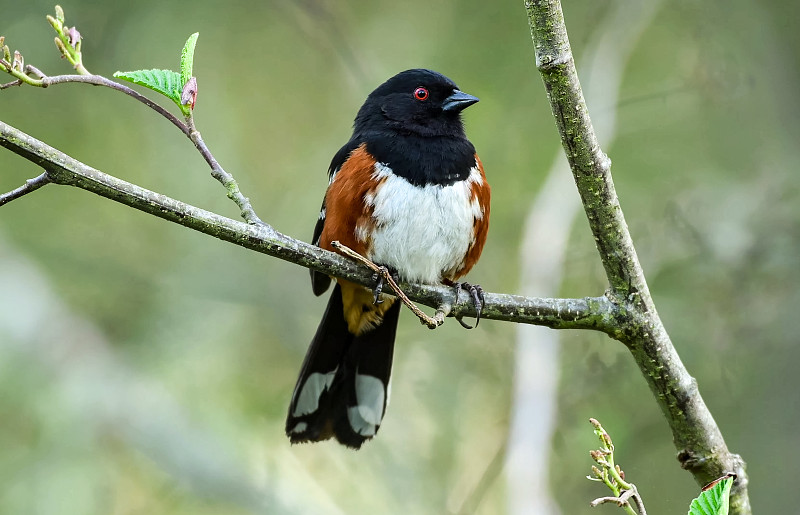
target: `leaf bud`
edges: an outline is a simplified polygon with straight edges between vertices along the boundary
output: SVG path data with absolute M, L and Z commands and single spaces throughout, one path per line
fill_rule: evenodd
M 181 104 L 185 106 L 188 105 L 192 109 L 194 109 L 198 92 L 197 82 L 195 77 L 191 77 L 186 83 L 183 88 L 181 96 Z

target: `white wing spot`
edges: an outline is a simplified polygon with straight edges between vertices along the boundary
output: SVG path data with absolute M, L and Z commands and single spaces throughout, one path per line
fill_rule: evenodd
M 319 406 L 319 399 L 323 392 L 330 388 L 336 374 L 338 368 L 328 373 L 314 373 L 310 374 L 303 385 L 291 416 L 297 417 L 309 414 L 315 412 Z
M 363 436 L 371 436 L 375 434 L 382 420 L 386 395 L 383 382 L 375 377 L 362 374 L 356 374 L 355 381 L 356 400 L 357 406 L 349 407 L 347 412 L 349 421 L 354 431 Z

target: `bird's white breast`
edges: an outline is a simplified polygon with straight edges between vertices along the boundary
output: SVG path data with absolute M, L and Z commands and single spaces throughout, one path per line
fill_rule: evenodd
M 474 220 L 483 218 L 484 213 L 476 197 L 472 196 L 472 187 L 483 185 L 483 180 L 476 163 L 467 179 L 448 185 L 436 185 L 416 186 L 394 173 L 385 165 L 377 162 L 373 177 L 383 184 L 372 194 L 365 196 L 365 203 L 373 208 L 373 219 L 376 225 L 372 233 L 369 258 L 379 264 L 395 268 L 403 279 L 412 282 L 439 283 L 443 276 L 461 268 L 467 252 L 474 241 Z

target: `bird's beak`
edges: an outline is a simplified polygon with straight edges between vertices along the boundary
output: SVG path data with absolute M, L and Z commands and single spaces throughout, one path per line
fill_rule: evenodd
M 442 107 L 443 111 L 450 111 L 459 112 L 480 100 L 476 97 L 455 89 L 451 95 L 444 100 Z

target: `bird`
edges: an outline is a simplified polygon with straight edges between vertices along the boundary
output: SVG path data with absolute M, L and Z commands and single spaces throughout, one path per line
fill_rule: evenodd
M 470 271 L 479 258 L 487 238 L 490 209 L 490 188 L 481 162 L 472 143 L 467 139 L 461 117 L 462 111 L 480 100 L 460 90 L 452 80 L 437 72 L 425 69 L 410 69 L 389 78 L 370 93 L 356 115 L 350 140 L 333 156 L 328 172 L 329 182 L 313 235 L 313 243 L 323 249 L 336 251 L 331 242 L 337 241 L 391 271 L 393 276 L 410 283 L 445 284 L 470 291 L 479 319 L 484 294 L 479 286 L 455 282 Z M 288 409 L 286 433 L 292 443 L 316 442 L 334 438 L 342 445 L 356 449 L 376 435 L 386 412 L 395 338 L 401 302 L 380 291 L 380 281 L 374 290 L 337 278 L 327 308 L 307 351 Z M 311 270 L 312 293 L 319 296 L 328 290 L 333 279 L 327 275 Z

